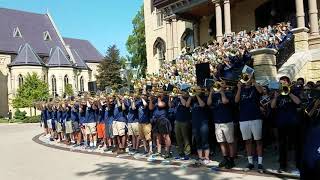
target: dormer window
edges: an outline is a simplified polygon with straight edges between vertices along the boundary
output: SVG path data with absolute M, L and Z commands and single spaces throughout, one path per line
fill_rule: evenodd
M 22 38 L 22 35 L 18 27 L 16 27 L 15 29 L 14 27 L 13 36 L 13 37 L 18 38 Z
M 45 41 L 49 41 L 52 40 L 50 35 L 48 31 L 47 31 L 43 33 L 43 38 Z

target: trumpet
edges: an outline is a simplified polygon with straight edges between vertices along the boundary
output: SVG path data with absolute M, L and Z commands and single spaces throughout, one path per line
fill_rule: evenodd
M 244 83 L 244 84 L 248 83 L 251 79 L 250 75 L 247 73 L 242 73 L 241 76 L 240 82 Z
M 280 94 L 286 96 L 290 94 L 291 90 L 291 86 L 285 85 L 281 85 L 280 90 Z
M 212 88 L 215 92 L 219 91 L 221 87 L 222 87 L 220 82 L 216 81 L 213 85 Z
M 181 96 L 182 95 L 181 90 L 175 87 L 175 89 L 174 87 L 170 95 L 174 97 Z
M 194 86 L 190 88 L 189 91 L 189 95 L 192 96 L 196 96 L 202 93 L 206 93 L 207 91 L 208 90 L 198 87 Z

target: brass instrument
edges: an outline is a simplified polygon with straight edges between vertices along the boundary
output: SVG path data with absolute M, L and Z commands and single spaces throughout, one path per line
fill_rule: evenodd
M 189 90 L 190 91 L 188 91 L 190 96 L 197 96 L 201 94 L 202 93 L 207 93 L 208 92 L 207 89 L 201 88 L 196 86 L 192 86 Z
M 170 94 L 170 96 L 175 97 L 183 95 L 180 89 L 176 87 L 175 86 Z
M 280 90 L 280 94 L 286 96 L 290 94 L 291 90 L 291 86 L 285 85 L 281 85 Z
M 214 85 L 213 83 L 212 89 L 216 92 L 220 90 L 221 88 L 222 87 L 220 82 L 216 81 L 215 81 Z
M 241 75 L 240 82 L 244 83 L 244 84 L 248 83 L 251 79 L 250 75 L 247 73 L 242 73 Z

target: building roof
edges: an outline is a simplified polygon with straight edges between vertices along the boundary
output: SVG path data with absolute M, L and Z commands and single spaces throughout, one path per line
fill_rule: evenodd
M 40 58 L 34 51 L 28 43 L 26 43 L 22 48 L 16 57 L 10 65 L 11 66 L 28 65 L 30 65 L 43 66 L 44 64 Z
M 89 41 L 85 40 L 69 38 L 63 38 L 65 43 L 70 46 L 70 49 L 72 49 L 76 50 L 78 54 L 84 61 L 89 63 L 92 62 L 100 62 L 103 58 L 103 56 L 101 54 Z
M 38 55 L 49 56 L 51 50 L 57 46 L 61 48 L 63 52 L 66 52 L 63 43 L 48 14 L 40 14 L 21 11 L 3 8 L 0 8 L 0 25 L 1 23 L 0 32 L 0 52 L 13 53 L 18 53 L 20 46 L 26 44 L 24 43 L 29 43 L 30 45 Z M 14 37 L 14 32 L 17 27 L 21 33 L 21 37 Z M 44 33 L 48 32 L 52 40 L 44 40 Z
M 78 53 L 75 49 L 71 49 L 71 52 L 75 61 L 75 65 L 74 66 L 75 68 L 84 69 L 89 69 L 89 68 L 86 64 L 82 59 Z
M 73 65 L 68 59 L 65 55 L 60 48 L 61 47 L 56 47 L 55 49 L 49 58 L 47 65 L 49 67 L 72 67 Z

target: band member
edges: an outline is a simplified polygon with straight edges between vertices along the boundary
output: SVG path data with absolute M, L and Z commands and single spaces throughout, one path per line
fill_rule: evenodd
M 96 110 L 97 124 L 97 136 L 100 141 L 101 139 L 99 147 L 102 147 L 106 145 L 103 140 L 105 139 L 105 123 L 104 119 L 105 115 L 106 105 L 105 105 L 103 100 L 97 100 L 96 102 L 98 106 L 98 109 Z
M 124 98 L 122 97 L 117 97 L 116 100 L 116 104 L 114 110 L 114 120 L 112 125 L 113 131 L 113 135 L 115 139 L 117 142 L 118 154 L 120 154 L 125 153 L 126 141 L 126 126 L 127 120 L 125 115 L 127 108 L 124 102 Z
M 40 105 L 41 111 L 41 119 L 43 126 L 45 135 L 48 136 L 49 133 L 47 121 L 48 120 L 47 115 L 47 107 L 45 103 L 44 103 Z
M 95 148 L 97 145 L 96 125 L 95 111 L 98 109 L 97 105 L 92 101 L 87 101 L 87 103 L 86 116 L 84 126 L 85 124 L 85 132 L 89 139 L 89 147 L 91 148 Z
M 87 147 L 88 145 L 88 139 L 85 128 L 86 118 L 87 109 L 87 105 L 86 100 L 85 102 L 84 100 L 80 102 L 79 112 L 79 116 L 80 122 L 79 120 L 81 132 L 82 133 L 82 137 L 84 142 L 84 146 Z
M 297 109 L 298 106 L 301 102 L 298 96 L 293 93 L 289 90 L 290 88 L 290 80 L 287 76 L 280 77 L 280 83 L 283 88 L 282 93 L 281 91 L 279 95 L 278 91 L 274 93 L 274 97 L 271 102 L 271 108 L 275 109 L 276 113 L 276 125 L 278 129 L 279 141 L 279 159 L 280 165 L 279 172 L 287 171 L 287 157 L 288 147 L 291 143 L 295 148 L 296 168 L 300 169 L 300 131 L 299 127 L 300 123 L 300 119 L 298 118 Z M 287 90 L 284 89 L 286 86 Z
M 113 97 L 109 97 L 106 102 L 105 119 L 104 117 L 105 125 L 105 139 L 106 149 L 103 151 L 108 151 L 113 150 L 114 153 L 116 150 L 114 139 L 113 134 L 113 130 L 112 126 L 114 119 L 114 111 L 115 105 Z
M 215 132 L 217 141 L 220 145 L 221 150 L 224 158 L 222 162 L 219 163 L 219 167 L 224 167 L 230 169 L 235 166 L 234 161 L 235 154 L 234 137 L 233 111 L 233 105 L 232 107 L 233 97 L 231 91 L 226 91 L 225 82 L 223 81 L 219 83 L 221 87 L 216 89 L 212 89 L 208 98 L 207 103 L 210 107 L 213 119 L 215 126 Z
M 176 159 L 178 159 L 189 160 L 191 152 L 190 134 L 191 130 L 191 116 L 190 109 L 186 107 L 186 102 L 187 104 L 188 97 L 186 92 L 183 92 L 183 95 L 179 95 L 178 97 L 173 98 L 171 97 L 169 102 L 169 106 L 175 108 L 175 113 L 174 111 L 175 117 L 175 134 L 178 147 L 178 151 L 179 155 Z
M 243 140 L 245 141 L 245 143 L 248 159 L 248 164 L 245 169 L 246 171 L 254 169 L 253 159 L 252 140 L 252 135 L 256 143 L 258 158 L 258 170 L 260 173 L 263 172 L 263 167 L 262 163 L 263 159 L 262 154 L 263 156 L 262 132 L 262 120 L 259 103 L 260 99 L 260 94 L 262 94 L 263 90 L 261 86 L 257 84 L 253 78 L 252 78 L 243 84 L 240 81 L 237 86 L 238 87 L 237 92 L 235 98 L 235 102 L 239 104 L 239 116 L 240 128 Z
M 72 135 L 73 131 L 71 116 L 71 108 L 68 103 L 63 103 L 64 115 L 65 132 L 66 137 L 67 141 L 66 142 L 67 144 L 71 144 Z
M 154 97 L 155 96 L 151 96 L 149 107 L 150 111 L 153 111 L 153 115 L 152 120 L 153 121 L 155 126 L 153 129 L 155 134 L 156 134 L 157 150 L 157 155 L 161 155 L 161 140 L 164 139 L 165 145 L 165 149 L 164 158 L 170 158 L 171 156 L 170 150 L 171 144 L 170 134 L 172 130 L 171 124 L 167 117 L 168 105 L 168 98 L 162 94 L 162 95 L 158 96 L 157 99 L 153 99 Z
M 54 141 L 54 133 L 53 126 L 54 128 L 53 115 L 53 106 L 51 102 L 49 104 L 48 102 L 47 109 L 47 119 L 48 131 L 50 135 L 50 136 L 49 140 L 52 141 Z
M 320 176 L 320 122 L 320 100 L 318 96 L 309 106 L 307 110 L 307 114 L 310 118 L 310 123 L 309 123 L 306 131 L 304 147 L 302 159 L 301 177 L 300 175 L 301 180 L 313 179 Z
M 56 109 L 57 120 L 56 124 L 56 128 L 58 139 L 57 141 L 59 142 L 63 142 L 62 141 L 64 137 L 64 130 L 63 126 L 64 128 L 63 121 L 63 114 L 62 105 L 58 103 Z
M 138 151 L 140 142 L 139 135 L 139 131 L 138 114 L 138 110 L 136 100 L 133 96 L 132 98 L 126 100 L 127 106 L 129 109 L 127 116 L 128 124 L 128 135 L 131 136 L 132 144 L 132 148 L 129 153 L 130 154 L 134 154 Z
M 186 105 L 187 108 L 191 108 L 192 118 L 192 135 L 196 142 L 198 157 L 200 162 L 206 165 L 206 164 L 210 163 L 209 156 L 210 150 L 209 152 L 208 131 L 209 133 L 208 124 L 208 115 L 206 109 L 206 98 L 204 94 L 204 93 L 199 93 L 194 94 L 190 94 L 192 95 L 188 98 Z
M 79 124 L 80 124 L 79 111 L 79 105 L 80 104 L 76 103 L 72 106 L 73 105 L 70 105 L 71 109 L 71 117 L 73 133 L 73 139 L 76 141 L 74 147 L 80 146 L 81 142 L 81 132 Z

